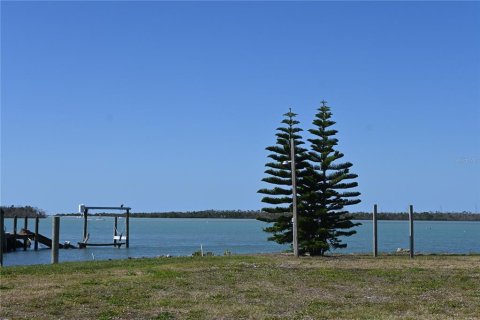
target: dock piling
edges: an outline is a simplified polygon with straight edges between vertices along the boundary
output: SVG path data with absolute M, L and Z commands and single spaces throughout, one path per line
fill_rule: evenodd
M 88 209 L 85 209 L 83 213 L 84 217 L 83 232 L 83 241 L 85 242 L 87 238 L 87 223 Z
M 52 239 L 51 254 L 52 252 L 51 259 L 51 263 L 54 264 L 58 263 L 59 251 L 59 239 L 60 221 L 60 217 L 53 217 L 52 226 Z
M 378 246 L 377 227 L 377 204 L 374 205 L 373 214 L 373 253 L 374 257 L 377 257 L 378 255 Z
M 4 231 L 4 213 L 3 209 L 0 209 L 0 267 L 3 267 L 3 258 L 4 244 L 5 246 L 7 242 L 6 241 Z
M 17 223 L 18 217 L 16 216 L 14 216 L 13 225 L 13 251 L 16 251 L 17 243 Z
M 117 242 L 116 238 L 117 234 L 118 221 L 118 217 L 116 215 L 114 218 L 114 228 L 113 232 L 114 238 L 114 246 L 116 246 Z
M 129 231 L 129 221 L 130 213 L 130 209 L 126 209 L 126 248 L 129 248 L 129 238 L 130 240 Z
M 38 243 L 39 227 L 39 219 L 38 215 L 35 219 L 35 236 L 34 241 L 35 239 L 34 246 L 34 250 L 37 251 L 38 249 Z
M 25 237 L 23 243 L 23 250 L 26 251 L 27 249 L 28 244 L 29 240 L 29 239 Z M 25 217 L 24 218 L 24 228 L 22 229 L 27 230 L 28 230 L 28 216 L 27 216 Z
M 410 205 L 409 208 L 409 232 L 410 250 L 410 258 L 414 259 L 414 220 L 413 213 L 414 213 L 413 209 L 413 205 Z

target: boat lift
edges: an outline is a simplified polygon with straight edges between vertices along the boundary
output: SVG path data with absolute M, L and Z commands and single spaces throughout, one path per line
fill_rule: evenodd
M 119 207 L 110 207 L 90 206 L 86 206 L 82 204 L 79 207 L 79 211 L 83 216 L 84 220 L 83 227 L 83 242 L 78 242 L 79 248 L 85 248 L 88 246 L 112 246 L 120 248 L 124 243 L 127 249 L 129 246 L 129 222 L 130 212 L 131 208 L 123 205 Z M 114 228 L 113 243 L 88 243 L 89 236 L 88 229 L 88 214 L 89 210 L 117 210 L 124 211 L 126 220 L 125 221 L 126 226 L 125 235 L 119 234 L 117 233 L 118 218 L 119 217 L 115 216 Z

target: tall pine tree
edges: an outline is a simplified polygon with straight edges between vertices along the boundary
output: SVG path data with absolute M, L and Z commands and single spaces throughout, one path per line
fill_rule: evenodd
M 351 228 L 360 224 L 352 222 L 345 207 L 359 203 L 359 192 L 348 190 L 358 186 L 357 182 L 353 181 L 358 176 L 350 171 L 353 163 L 347 162 L 338 162 L 344 155 L 335 149 L 339 140 L 333 137 L 338 133 L 331 127 L 336 123 L 331 120 L 332 114 L 324 100 L 318 111 L 313 122 L 315 128 L 308 131 L 315 137 L 307 140 L 312 144 L 309 156 L 311 166 L 307 169 L 302 181 L 303 194 L 300 204 L 300 209 L 303 213 L 299 220 L 299 245 L 302 250 L 312 255 L 324 255 L 329 249 L 344 248 L 348 245 L 342 242 L 340 237 L 351 236 L 357 232 Z
M 281 244 L 292 243 L 293 239 L 292 218 L 292 193 L 291 166 L 290 162 L 291 158 L 290 139 L 293 138 L 295 146 L 295 156 L 297 176 L 297 184 L 302 178 L 302 174 L 308 165 L 306 161 L 308 155 L 306 150 L 300 146 L 304 143 L 300 134 L 302 129 L 298 127 L 299 121 L 295 120 L 296 114 L 290 110 L 284 116 L 282 122 L 285 126 L 277 128 L 276 138 L 277 137 L 276 145 L 265 148 L 272 153 L 267 156 L 272 160 L 266 164 L 267 169 L 265 172 L 268 176 L 261 180 L 275 186 L 274 187 L 261 189 L 258 192 L 265 195 L 261 201 L 274 206 L 272 206 L 261 209 L 266 212 L 280 214 L 277 218 L 268 221 L 274 223 L 273 225 L 264 229 L 265 231 L 274 234 L 268 239 Z M 297 198 L 299 198 L 298 192 L 299 188 L 297 188 Z

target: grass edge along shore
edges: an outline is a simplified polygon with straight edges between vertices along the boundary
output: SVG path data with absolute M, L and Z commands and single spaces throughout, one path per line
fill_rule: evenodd
M 418 256 L 412 259 L 402 255 L 383 255 L 377 258 L 365 255 L 337 255 L 325 257 L 303 257 L 296 259 L 290 255 L 275 254 L 271 255 L 238 255 L 218 257 L 194 257 L 158 258 L 79 262 L 68 262 L 56 265 L 44 265 L 9 267 L 1 269 L 0 299 L 1 303 L 0 318 L 5 319 L 174 319 L 397 319 L 403 318 L 416 319 L 478 319 L 480 312 L 480 255 L 432 255 Z

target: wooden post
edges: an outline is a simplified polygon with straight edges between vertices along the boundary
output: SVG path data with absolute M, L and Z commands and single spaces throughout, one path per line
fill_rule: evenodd
M 38 249 L 38 242 L 39 226 L 39 218 L 38 215 L 35 219 L 35 235 L 34 250 L 37 251 Z
M 87 223 L 88 209 L 85 209 L 83 213 L 84 215 L 83 233 L 83 241 L 86 241 L 87 237 Z
M 413 205 L 410 205 L 409 208 L 409 231 L 410 249 L 410 258 L 414 258 L 414 228 L 413 223 L 414 225 L 413 210 Z
M 58 263 L 59 251 L 59 239 L 60 221 L 60 217 L 53 217 L 52 232 L 52 241 L 51 254 L 52 252 L 51 259 L 51 263 L 54 264 Z
M 297 203 L 296 175 L 295 152 L 295 148 L 294 139 L 292 138 L 290 139 L 291 159 L 291 168 L 292 190 L 292 209 L 293 239 L 293 252 L 295 257 L 299 257 L 298 238 L 298 226 Z
M 23 243 L 23 250 L 25 251 L 27 250 L 28 238 L 25 236 Z M 24 227 L 25 233 L 26 235 L 26 231 L 28 228 L 28 219 L 27 215 L 24 219 Z
M 3 256 L 4 246 L 6 243 L 6 241 L 4 231 L 4 213 L 3 209 L 0 209 L 0 267 L 3 267 Z
M 14 216 L 13 225 L 13 241 L 14 245 L 13 246 L 13 250 L 16 251 L 17 243 L 17 223 L 18 217 L 16 216 Z
M 378 255 L 378 247 L 377 228 L 377 204 L 374 205 L 373 214 L 373 253 L 374 257 L 377 257 Z
M 129 231 L 129 219 L 130 213 L 128 208 L 126 211 L 126 248 L 129 248 L 129 238 L 130 240 Z
M 114 246 L 116 246 L 117 242 L 117 240 L 115 240 L 115 236 L 117 236 L 117 230 L 118 222 L 118 218 L 116 215 L 114 218 L 114 231 L 113 229 L 114 233 L 113 231 L 114 239 Z

